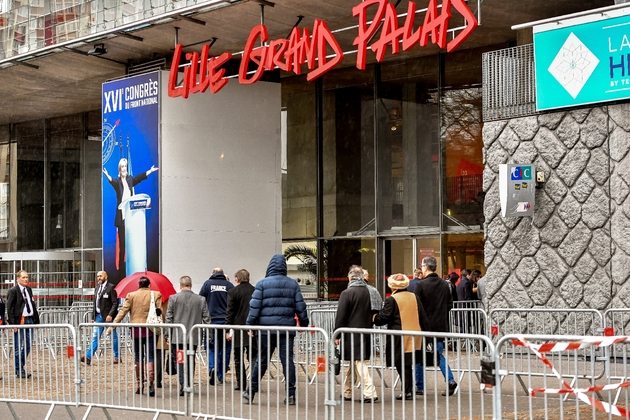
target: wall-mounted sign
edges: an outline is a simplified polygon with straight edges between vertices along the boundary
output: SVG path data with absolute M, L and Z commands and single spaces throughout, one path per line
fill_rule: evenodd
M 526 164 L 501 164 L 499 167 L 499 186 L 502 217 L 514 217 L 533 216 L 535 200 L 535 169 L 534 165 Z
M 630 8 L 626 7 L 595 14 L 534 26 L 534 50 L 536 74 L 536 88 L 537 110 L 544 110 L 630 98 Z
M 404 22 L 400 27 L 398 14 L 393 4 L 388 0 L 365 0 L 353 8 L 351 13 L 358 18 L 358 33 L 353 43 L 357 48 L 356 67 L 365 70 L 367 49 L 371 49 L 379 62 L 383 61 L 388 47 L 393 55 L 419 45 L 424 47 L 431 43 L 452 52 L 478 27 L 478 22 L 465 0 L 443 0 L 438 8 L 438 0 L 430 0 L 422 21 L 416 20 L 417 6 L 410 0 Z M 329 71 L 342 61 L 344 54 L 332 31 L 328 27 L 325 21 L 315 19 L 312 31 L 295 27 L 287 39 L 269 40 L 266 25 L 258 25 L 252 29 L 245 46 L 241 61 L 238 78 L 240 84 L 250 84 L 260 80 L 264 71 L 277 68 L 300 75 L 302 65 L 306 64 L 309 70 L 306 79 L 310 81 Z M 231 53 L 224 53 L 217 57 L 210 57 L 210 45 L 204 45 L 200 53 L 185 53 L 185 59 L 191 63 L 184 67 L 183 81 L 178 85 L 178 74 L 183 52 L 181 44 L 176 46 L 169 77 L 168 96 L 186 98 L 192 93 L 204 92 L 209 88 L 212 93 L 218 92 L 228 81 L 224 75 L 226 71 L 220 67 L 233 57 Z M 459 33 L 447 42 L 450 21 L 455 10 L 466 22 Z M 252 63 L 256 69 L 251 75 L 249 70 Z

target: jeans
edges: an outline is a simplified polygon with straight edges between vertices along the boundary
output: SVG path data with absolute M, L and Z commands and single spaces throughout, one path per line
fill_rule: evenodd
M 31 328 L 19 328 L 14 334 L 14 354 L 15 370 L 16 374 L 25 373 L 24 367 L 26 360 L 31 350 Z M 34 324 L 33 319 L 30 317 L 24 319 L 24 324 Z
M 86 359 L 91 359 L 94 354 L 98 348 L 99 342 L 100 337 L 101 337 L 105 327 L 95 327 L 92 337 L 92 342 L 85 354 Z M 112 335 L 113 345 L 114 358 L 117 359 L 119 358 L 119 352 L 118 335 L 116 329 L 113 329 Z M 102 315 L 97 313 L 95 321 L 97 323 L 102 323 L 106 322 Z
M 439 356 L 439 366 L 442 373 L 445 379 L 448 379 L 448 384 L 454 382 L 454 378 L 449 366 L 447 365 L 445 357 L 443 355 L 444 345 L 444 341 L 437 341 L 436 346 L 436 350 Z M 424 390 L 424 368 L 422 364 L 416 364 L 416 390 Z
M 145 337 L 137 337 L 133 338 L 134 357 L 134 361 L 143 363 L 150 363 L 155 361 L 155 352 L 154 350 L 156 337 L 152 336 Z
M 295 336 L 285 332 L 270 333 L 264 332 L 260 335 L 259 348 L 260 346 L 260 353 L 254 365 L 251 376 L 251 382 L 250 395 L 254 395 L 258 391 L 259 385 L 259 371 L 261 379 L 264 376 L 268 367 L 268 361 L 279 343 L 279 356 L 283 369 L 283 374 L 288 380 L 286 381 L 288 388 L 288 396 L 294 396 L 296 387 L 295 384 L 296 380 L 295 367 L 293 359 L 294 340 Z
M 226 330 L 217 330 L 211 329 L 209 335 L 207 348 L 208 366 L 208 371 L 211 372 L 215 367 L 215 352 L 217 355 L 216 364 L 217 364 L 215 373 L 218 380 L 223 382 L 223 374 L 228 367 L 230 362 L 231 342 L 225 339 L 225 334 Z M 210 323 L 217 325 L 225 325 L 225 320 L 217 320 Z

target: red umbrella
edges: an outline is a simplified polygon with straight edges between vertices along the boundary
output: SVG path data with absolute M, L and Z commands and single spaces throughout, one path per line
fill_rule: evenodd
M 150 281 L 150 289 L 162 293 L 162 302 L 166 302 L 170 296 L 176 294 L 176 291 L 171 282 L 167 277 L 159 273 L 148 271 L 143 272 L 137 272 L 122 279 L 115 287 L 117 293 L 119 298 L 125 298 L 127 294 L 138 290 L 138 282 L 141 277 L 147 277 Z

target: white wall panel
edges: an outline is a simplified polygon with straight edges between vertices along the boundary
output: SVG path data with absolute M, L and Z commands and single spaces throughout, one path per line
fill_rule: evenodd
M 234 272 L 243 267 L 250 271 L 253 282 L 263 277 L 268 263 L 272 255 L 281 251 L 280 92 L 280 84 L 260 82 L 253 85 L 243 86 L 232 80 L 217 94 L 204 93 L 191 95 L 188 99 L 167 97 L 167 72 L 162 77 L 161 175 L 162 211 L 162 272 L 176 284 L 182 275 L 190 275 L 193 280 L 193 290 L 198 291 L 215 266 L 221 266 L 232 281 Z

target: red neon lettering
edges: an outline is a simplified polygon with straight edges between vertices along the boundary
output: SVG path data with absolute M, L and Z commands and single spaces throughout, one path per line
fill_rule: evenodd
M 291 66 L 290 67 L 290 62 L 285 59 L 285 61 L 281 61 L 284 57 L 288 47 L 289 41 L 285 39 L 278 39 L 270 42 L 269 49 L 270 50 L 267 54 L 267 61 L 265 67 L 268 70 L 273 70 L 276 66 L 284 71 L 289 71 Z
M 224 78 L 225 73 L 225 69 L 221 67 L 221 66 L 232 58 L 232 54 L 226 52 L 219 55 L 221 56 L 211 58 L 209 62 L 208 75 L 209 82 L 210 88 L 211 93 L 215 94 L 219 91 L 228 83 L 228 79 Z
M 264 64 L 268 47 L 264 46 L 254 49 L 253 45 L 259 37 L 261 42 L 267 41 L 268 37 L 266 26 L 261 24 L 254 27 L 250 33 L 242 57 L 239 70 L 239 83 L 244 84 L 252 84 L 258 81 L 261 77 L 265 69 Z M 247 79 L 248 67 L 250 60 L 259 65 L 254 74 L 251 78 Z
M 399 30 L 397 13 L 394 5 L 388 2 L 386 5 L 386 9 L 383 26 L 381 33 L 380 39 L 372 44 L 371 48 L 376 54 L 377 61 L 382 62 L 386 52 L 387 44 L 391 45 L 391 49 L 392 55 L 399 53 L 399 39 L 403 33 L 403 30 Z
M 296 27 L 292 31 L 290 36 L 288 48 L 285 54 L 288 63 L 292 63 L 293 67 L 293 72 L 297 74 L 301 74 L 301 65 L 308 61 L 308 68 L 312 70 L 312 62 L 314 59 L 315 46 L 311 44 L 311 38 L 308 29 L 304 28 L 301 37 L 300 34 L 300 29 Z M 315 32 L 313 35 L 313 39 L 315 39 Z M 317 22 L 315 20 L 315 28 Z
M 424 46 L 428 45 L 428 36 L 430 35 L 433 43 L 438 45 L 441 49 L 446 47 L 446 37 L 448 29 L 448 22 L 451 16 L 450 9 L 450 0 L 443 0 L 441 14 L 438 14 L 438 10 L 436 0 L 430 0 L 426 14 L 420 38 L 420 45 L 424 47 Z
M 405 21 L 403 29 L 403 40 L 402 47 L 405 52 L 410 49 L 419 42 L 420 37 L 422 28 L 420 27 L 413 33 L 413 29 L 417 7 L 414 2 L 409 2 L 408 7 L 407 15 Z
M 383 18 L 385 11 L 385 7 L 388 2 L 387 0 L 365 0 L 353 8 L 353 16 L 358 16 L 359 22 L 359 32 L 353 43 L 358 49 L 357 54 L 356 67 L 361 70 L 365 70 L 367 44 L 376 31 L 380 22 Z M 367 27 L 367 9 L 374 5 L 378 5 L 378 8 L 373 19 L 371 24 Z
M 185 67 L 183 81 L 181 87 L 177 87 L 177 78 L 181 54 L 183 46 L 179 43 L 175 49 L 174 56 L 169 76 L 168 91 L 169 97 L 174 97 L 181 96 L 187 99 L 190 93 L 204 92 L 209 88 L 212 93 L 216 93 L 220 90 L 228 83 L 228 79 L 224 79 L 225 71 L 221 66 L 227 62 L 233 55 L 229 53 L 224 53 L 217 57 L 208 58 L 210 49 L 209 45 L 203 45 L 200 58 L 198 53 L 187 53 L 186 58 L 191 61 L 190 65 Z
M 466 40 L 479 24 L 473 13 L 467 5 L 463 0 L 451 0 L 456 10 L 465 18 L 467 25 L 465 29 L 461 32 L 452 40 L 448 43 L 447 48 L 447 52 L 450 52 L 456 49 L 462 42 Z
M 168 97 L 174 97 L 181 96 L 184 98 L 188 98 L 188 92 L 186 88 L 186 78 L 184 78 L 184 82 L 182 87 L 177 87 L 177 79 L 179 70 L 179 66 L 183 44 L 177 44 L 176 46 L 169 75 L 168 90 Z
M 317 46 L 318 65 L 316 69 L 310 72 L 307 76 L 307 81 L 310 81 L 326 73 L 340 63 L 343 59 L 344 54 L 337 40 L 327 26 L 325 21 L 316 20 L 314 26 L 312 53 L 309 58 L 309 68 L 313 68 L 315 59 L 314 54 L 315 46 Z M 330 45 L 335 55 L 333 59 L 327 62 L 327 45 Z

